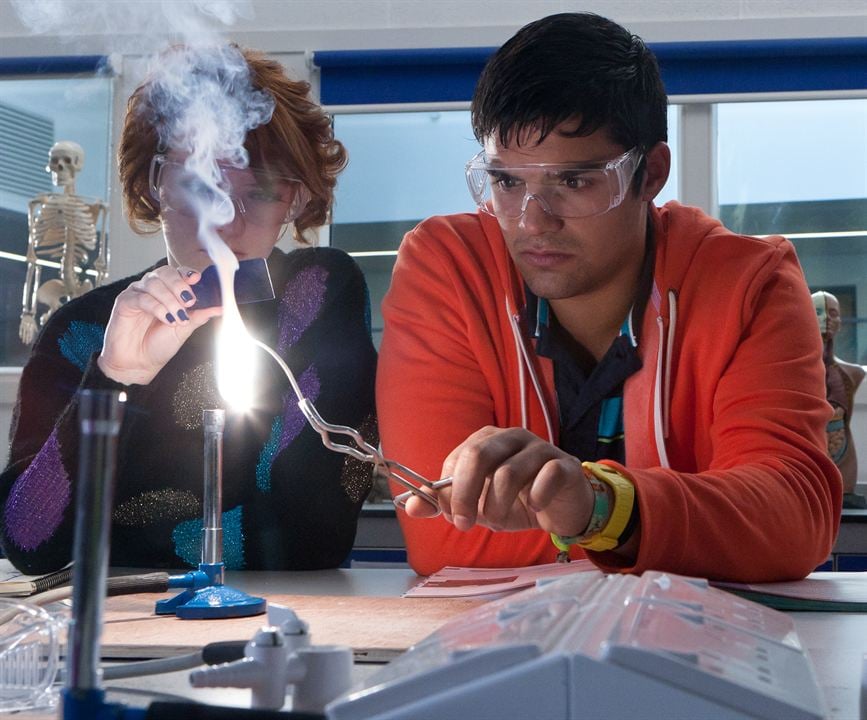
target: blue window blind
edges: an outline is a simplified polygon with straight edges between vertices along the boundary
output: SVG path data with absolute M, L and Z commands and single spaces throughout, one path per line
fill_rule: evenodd
M 649 45 L 657 56 L 668 95 L 686 95 L 835 90 L 855 90 L 867 88 L 867 38 L 848 38 L 659 43 Z M 327 105 L 375 104 L 470 101 L 477 78 L 495 47 L 356 51 L 316 51 L 313 62 L 321 69 L 321 101 Z
M 0 58 L 0 76 L 45 74 L 60 75 L 86 73 L 90 74 L 104 71 L 108 67 L 108 57 L 95 55 L 93 56 L 56 56 L 32 57 Z
M 314 53 L 314 62 L 321 70 L 321 101 L 327 105 L 422 102 L 466 101 L 470 99 L 480 72 L 495 48 L 444 48 L 439 49 L 352 51 L 318 51 Z

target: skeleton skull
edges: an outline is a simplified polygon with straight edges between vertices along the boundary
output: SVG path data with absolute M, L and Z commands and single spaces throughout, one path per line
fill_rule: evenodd
M 49 152 L 49 161 L 46 171 L 51 173 L 53 185 L 64 187 L 73 183 L 76 175 L 82 168 L 84 160 L 84 152 L 80 145 L 71 141 L 59 141 L 52 146 Z

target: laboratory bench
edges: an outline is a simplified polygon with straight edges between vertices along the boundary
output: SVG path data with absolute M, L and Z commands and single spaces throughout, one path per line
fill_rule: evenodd
M 352 676 L 357 682 L 366 679 L 392 657 L 456 615 L 485 601 L 477 600 L 402 598 L 402 594 L 420 580 L 411 570 L 399 568 L 356 568 L 303 572 L 228 572 L 226 584 L 280 603 L 292 605 L 301 619 L 309 616 L 313 644 L 338 643 L 353 646 L 372 642 L 383 650 L 383 655 L 370 661 L 357 654 Z M 788 613 L 814 666 L 819 686 L 827 702 L 828 717 L 834 720 L 858 720 L 861 685 L 862 661 L 867 651 L 867 614 L 814 612 Z M 102 647 L 111 662 L 124 655 L 117 650 L 132 637 L 121 628 L 138 623 L 140 627 L 132 656 L 147 657 L 149 645 L 159 649 L 151 655 L 166 655 L 166 643 L 176 645 L 178 652 L 206 637 L 206 641 L 249 638 L 265 617 L 221 620 L 180 620 L 170 617 L 155 617 L 150 611 L 156 596 L 139 595 L 109 599 L 106 605 Z M 184 698 L 214 704 L 248 708 L 250 691 L 238 689 L 192 689 L 187 682 L 189 671 L 105 683 L 109 699 L 133 707 L 145 707 L 154 699 L 160 700 Z M 53 715 L 18 715 L 42 719 Z
M 392 504 L 366 506 L 362 512 L 351 566 L 332 570 L 297 572 L 227 572 L 226 583 L 241 590 L 293 608 L 300 618 L 311 623 L 312 643 L 349 645 L 354 651 L 353 680 L 360 683 L 443 624 L 478 605 L 482 600 L 405 598 L 401 595 L 420 580 L 405 564 L 405 548 Z M 210 642 L 220 640 L 248 640 L 265 622 L 265 616 L 216 620 L 186 620 L 154 616 L 153 607 L 158 595 L 135 595 L 107 599 L 104 619 L 102 655 L 107 664 L 187 653 Z M 788 612 L 811 661 L 831 720 L 867 720 L 867 708 L 859 715 L 863 665 L 867 652 L 867 614 L 814 612 Z M 236 707 L 249 707 L 250 690 L 223 688 L 196 689 L 189 686 L 189 670 L 106 682 L 107 700 L 133 707 L 145 707 L 154 700 L 185 700 Z M 832 557 L 834 566 L 821 569 L 864 569 L 851 563 L 853 559 L 867 557 L 867 510 L 845 510 Z M 44 720 L 57 714 L 17 714 L 18 718 Z

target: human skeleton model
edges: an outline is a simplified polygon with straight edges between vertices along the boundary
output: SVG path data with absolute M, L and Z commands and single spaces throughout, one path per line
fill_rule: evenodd
M 812 295 L 824 346 L 823 356 L 826 368 L 826 382 L 827 398 L 833 409 L 833 416 L 827 426 L 828 446 L 829 455 L 841 471 L 844 489 L 843 507 L 864 509 L 867 505 L 864 497 L 855 492 L 857 477 L 857 458 L 850 427 L 850 422 L 854 406 L 854 396 L 867 371 L 860 365 L 845 362 L 834 355 L 833 340 L 841 325 L 839 300 L 827 291 L 818 291 Z
M 44 193 L 33 198 L 28 205 L 28 232 L 27 267 L 19 335 L 23 343 L 32 344 L 38 330 L 61 305 L 103 283 L 108 274 L 108 250 L 105 230 L 107 207 L 100 201 L 81 197 L 75 194 L 75 178 L 83 166 L 84 152 L 76 142 L 62 141 L 54 144 L 50 150 L 47 171 L 51 173 L 53 185 L 63 189 L 61 193 Z M 60 263 L 59 277 L 50 279 L 40 285 L 41 268 L 39 260 Z M 85 273 L 95 252 L 93 268 L 96 272 L 95 282 L 85 278 Z M 48 307 L 37 319 L 40 303 Z

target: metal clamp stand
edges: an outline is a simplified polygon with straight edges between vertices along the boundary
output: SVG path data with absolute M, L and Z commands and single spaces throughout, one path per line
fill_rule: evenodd
M 63 692 L 63 719 L 68 720 L 90 720 L 127 717 L 137 717 L 121 706 L 105 702 L 105 691 L 101 688 L 100 645 L 109 551 L 109 522 L 113 498 L 116 449 L 125 400 L 117 391 L 82 390 L 79 399 L 80 444 L 73 556 L 73 595 L 72 618 L 68 631 L 67 680 Z
M 222 440 L 225 421 L 225 409 L 207 409 L 203 411 L 204 427 L 204 481 L 202 545 L 202 560 L 197 570 L 169 578 L 169 588 L 188 588 L 175 597 L 158 601 L 155 608 L 156 614 L 174 614 L 183 619 L 204 619 L 251 616 L 264 613 L 266 609 L 266 600 L 224 585 L 224 564 L 222 560 Z

